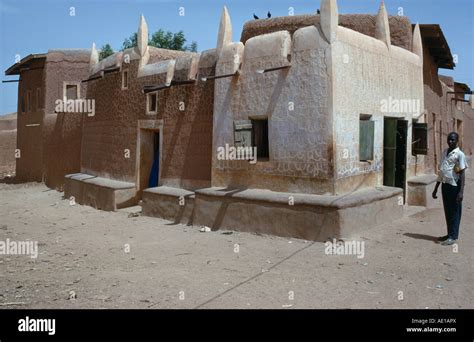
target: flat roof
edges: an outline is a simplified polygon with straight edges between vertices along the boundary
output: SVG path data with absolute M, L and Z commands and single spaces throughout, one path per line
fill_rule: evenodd
M 471 93 L 471 89 L 470 88 L 467 84 L 458 82 L 454 82 L 454 85 L 455 87 L 460 89 L 466 93 Z
M 454 69 L 455 65 L 449 46 L 445 37 L 441 29 L 440 25 L 436 24 L 420 24 L 420 31 L 422 38 L 424 47 L 426 46 L 439 68 L 450 69 Z M 415 25 L 412 25 L 414 29 Z
M 20 69 L 27 68 L 28 68 L 30 62 L 34 60 L 41 59 L 45 59 L 46 57 L 46 53 L 41 53 L 43 54 L 31 54 L 25 57 L 18 62 L 9 67 L 5 72 L 5 75 L 9 76 L 12 75 L 19 75 L 20 73 Z
M 320 24 L 320 14 L 304 14 L 302 15 L 286 16 L 252 20 L 245 22 L 241 35 L 240 41 L 245 44 L 247 40 L 253 37 L 274 32 L 285 30 L 289 31 L 291 35 L 299 28 L 301 28 Z M 388 16 L 389 22 L 392 45 L 398 46 L 410 51 L 412 46 L 412 30 L 411 23 L 408 17 L 402 16 Z M 376 17 L 377 19 L 377 14 L 339 14 L 339 25 L 375 38 Z

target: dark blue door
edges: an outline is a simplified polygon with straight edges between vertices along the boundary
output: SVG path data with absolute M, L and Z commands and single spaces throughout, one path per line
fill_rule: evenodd
M 160 157 L 159 142 L 159 133 L 155 133 L 154 136 L 154 157 L 153 162 L 150 173 L 149 178 L 148 186 L 149 188 L 158 186 L 159 170 L 159 161 Z

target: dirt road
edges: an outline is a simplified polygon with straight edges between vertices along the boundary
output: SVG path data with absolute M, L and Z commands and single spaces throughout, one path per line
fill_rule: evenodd
M 365 251 L 363 259 L 352 255 L 326 255 L 324 243 L 232 232 L 200 232 L 198 227 L 175 225 L 160 219 L 130 215 L 127 211 L 111 213 L 69 203 L 60 193 L 36 183 L 17 185 L 0 184 L 0 241 L 19 241 L 30 240 L 38 242 L 38 257 L 34 259 L 27 255 L 0 255 L 0 308 L 422 308 L 474 308 L 473 248 L 474 244 L 474 179 L 469 173 L 464 202 L 461 236 L 457 250 L 452 246 L 444 247 L 434 242 L 435 237 L 446 234 L 442 206 L 424 211 L 411 207 L 406 209 L 406 215 L 402 220 L 367 230 L 364 236 Z

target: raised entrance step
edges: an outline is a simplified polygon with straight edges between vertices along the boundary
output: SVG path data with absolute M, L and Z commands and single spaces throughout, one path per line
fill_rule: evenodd
M 81 173 L 70 174 L 65 176 L 65 192 L 64 197 L 69 198 L 74 197 L 75 202 L 93 207 L 99 209 L 109 211 L 114 211 L 118 209 L 134 205 L 137 203 L 135 184 Z
M 164 186 L 145 189 L 142 194 L 142 215 L 162 218 L 177 223 L 192 224 L 192 215 L 195 197 L 194 192 L 186 190 Z
M 258 189 L 234 190 L 214 187 L 196 190 L 195 192 L 162 186 L 143 190 L 142 214 L 166 219 L 178 223 L 209 226 L 214 230 L 225 229 L 321 241 L 334 238 L 356 238 L 371 227 L 399 219 L 403 217 L 403 190 L 398 188 L 384 187 L 363 190 L 349 194 L 338 196 L 330 196 L 284 193 Z
M 334 238 L 355 238 L 371 227 L 399 219 L 403 217 L 403 190 L 398 188 L 385 187 L 363 190 L 349 194 L 338 196 L 331 196 L 284 193 L 258 189 L 236 190 L 214 188 L 196 190 L 196 196 L 193 217 L 193 224 L 209 226 L 212 230 L 225 229 L 299 238 L 310 240 L 321 241 Z
M 433 174 L 431 175 L 422 175 L 413 177 L 407 180 L 407 204 L 414 206 L 423 206 L 429 208 L 435 207 L 435 201 L 432 197 L 432 193 L 434 189 L 434 182 L 436 184 L 437 176 Z

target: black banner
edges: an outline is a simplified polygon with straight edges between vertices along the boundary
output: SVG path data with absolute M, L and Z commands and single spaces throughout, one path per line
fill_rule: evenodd
M 87 341 L 102 337 L 109 341 L 113 339 L 122 340 L 129 338 L 134 340 L 140 336 L 148 336 L 150 340 L 166 339 L 170 336 L 176 338 L 189 334 L 194 338 L 217 336 L 229 338 L 251 332 L 253 337 L 257 334 L 267 337 L 275 336 L 281 338 L 287 333 L 293 341 L 296 337 L 318 339 L 333 337 L 338 340 L 342 338 L 373 338 L 382 337 L 399 338 L 404 341 L 408 340 L 447 341 L 474 341 L 474 310 L 245 310 L 0 310 L 0 342 L 40 340 L 52 341 L 82 340 Z

